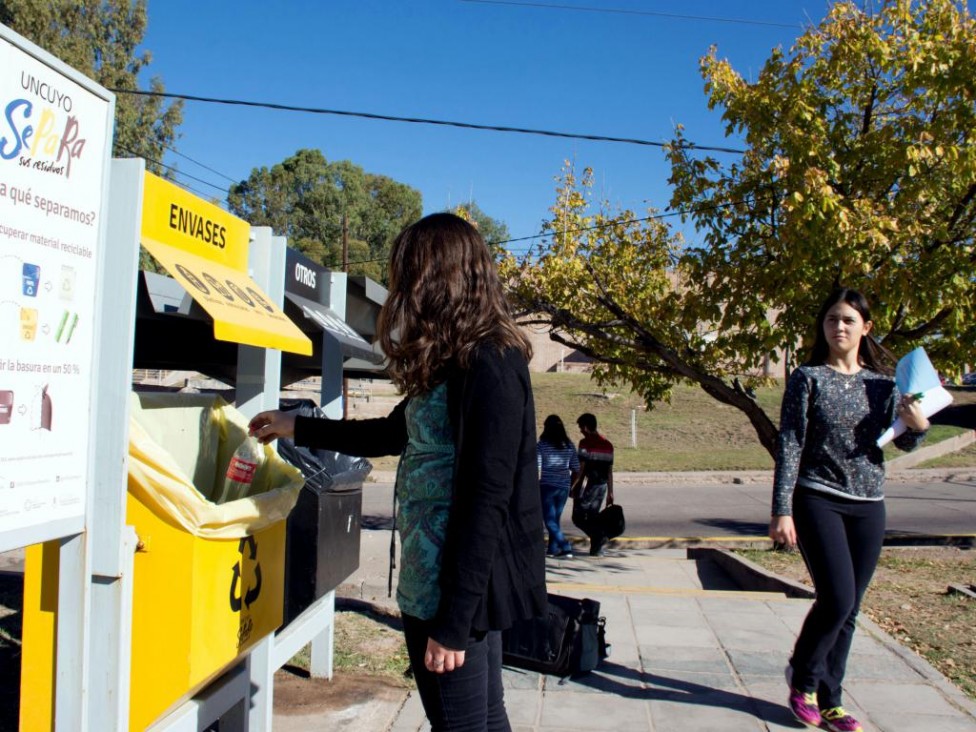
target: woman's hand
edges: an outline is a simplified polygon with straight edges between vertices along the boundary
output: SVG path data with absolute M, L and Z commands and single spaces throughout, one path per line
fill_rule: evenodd
M 910 394 L 901 395 L 899 402 L 896 407 L 897 416 L 901 418 L 904 424 L 910 429 L 917 432 L 927 431 L 931 424 L 922 411 L 920 401 L 921 400 Z
M 260 412 L 249 422 L 249 434 L 264 445 L 278 438 L 289 438 L 294 436 L 295 422 L 295 414 L 291 412 L 285 412 L 278 410 Z
M 453 671 L 463 666 L 465 657 L 465 652 L 447 648 L 431 638 L 428 638 L 427 648 L 424 659 L 425 666 L 431 672 L 439 674 Z
M 792 516 L 773 516 L 769 528 L 769 537 L 776 543 L 792 548 L 796 546 L 797 542 L 795 527 Z

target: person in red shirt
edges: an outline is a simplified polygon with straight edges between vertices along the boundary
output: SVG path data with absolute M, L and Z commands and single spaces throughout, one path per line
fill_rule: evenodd
M 608 506 L 614 504 L 612 471 L 614 452 L 612 443 L 597 432 L 597 420 L 594 414 L 584 413 L 576 420 L 583 437 L 579 444 L 580 473 L 571 490 L 573 501 L 572 522 L 588 535 L 591 541 L 589 553 L 592 556 L 602 556 L 606 537 L 599 516 L 605 498 Z

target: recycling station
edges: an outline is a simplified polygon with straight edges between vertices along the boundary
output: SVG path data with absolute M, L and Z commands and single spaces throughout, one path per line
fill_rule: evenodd
M 331 676 L 335 586 L 358 566 L 361 489 L 368 464 L 330 488 L 311 490 L 302 471 L 265 445 L 247 497 L 220 503 L 217 497 L 234 449 L 247 437 L 247 419 L 262 410 L 278 408 L 282 386 L 310 376 L 322 376 L 321 413 L 342 417 L 342 372 L 374 373 L 384 358 L 369 342 L 385 291 L 373 282 L 332 272 L 288 249 L 287 242 L 146 171 L 144 160 L 111 158 L 114 95 L 4 26 L 0 28 L 0 275 L 3 283 L 0 373 L 0 551 L 25 548 L 20 730 L 203 730 L 219 721 L 221 730 L 271 730 L 273 673 L 310 642 L 312 675 Z M 233 385 L 233 405 L 213 394 L 131 392 L 132 368 L 195 370 Z M 138 271 L 140 243 L 167 274 Z M 291 531 L 308 531 L 299 551 L 285 550 Z M 299 503 L 302 521 L 291 516 Z

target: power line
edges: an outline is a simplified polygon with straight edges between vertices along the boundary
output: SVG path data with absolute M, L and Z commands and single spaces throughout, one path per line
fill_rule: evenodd
M 671 144 L 640 139 L 579 133 L 570 133 L 551 130 L 493 125 L 424 118 L 406 117 L 375 113 L 340 110 L 235 99 L 231 99 L 153 91 L 110 88 L 113 93 L 164 98 L 236 106 L 240 106 L 325 115 L 331 115 L 388 121 L 442 126 L 498 132 L 507 132 L 561 138 L 605 142 L 612 142 L 662 148 L 670 147 Z M 744 150 L 724 147 L 700 145 L 687 143 L 681 146 L 685 149 L 734 154 L 743 154 Z
M 126 152 L 135 157 L 144 159 L 149 162 L 171 171 L 176 175 L 189 178 L 205 184 L 227 194 L 227 190 L 207 181 L 183 172 L 172 166 L 166 164 L 137 152 L 125 146 L 119 145 L 119 149 Z M 180 185 L 206 198 L 213 196 L 187 184 L 183 181 L 179 181 Z
M 671 19 L 704 21 L 789 28 L 794 29 L 803 26 L 799 24 L 789 24 L 776 22 L 712 16 L 701 16 L 652 11 L 622 9 L 528 2 L 509 0 L 459 0 L 463 2 L 496 5 L 539 8 L 557 10 L 566 10 L 610 14 L 618 14 L 662 17 Z
M 162 162 L 149 157 L 124 146 L 120 146 L 121 149 L 136 157 L 141 157 L 148 161 L 161 167 L 171 171 L 176 175 L 188 178 L 211 187 L 227 195 L 229 194 L 229 190 L 218 185 L 193 175 L 181 171 L 174 166 L 168 165 Z
M 225 174 L 205 164 L 200 162 L 164 143 L 160 143 L 164 148 L 172 153 L 189 161 L 209 171 L 218 175 L 232 183 L 235 184 L 239 183 L 240 181 Z

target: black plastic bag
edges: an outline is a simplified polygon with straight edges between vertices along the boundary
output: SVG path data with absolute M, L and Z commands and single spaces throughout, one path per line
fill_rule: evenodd
M 328 491 L 332 492 L 360 489 L 366 477 L 372 469 L 372 464 L 365 458 L 349 456 L 334 451 L 320 450 L 296 446 L 293 439 L 278 439 L 278 453 L 285 461 L 301 470 L 306 480 L 306 488 L 318 492 Z M 310 399 L 280 400 L 279 406 L 281 410 L 296 413 L 301 416 L 325 418 L 324 412 Z

